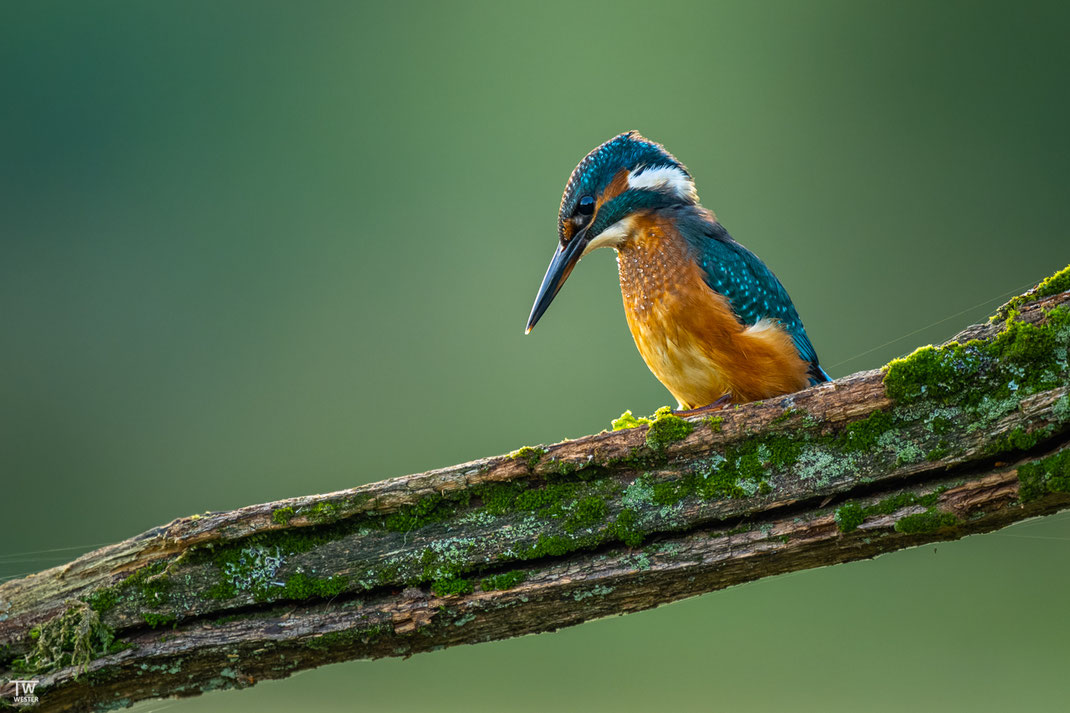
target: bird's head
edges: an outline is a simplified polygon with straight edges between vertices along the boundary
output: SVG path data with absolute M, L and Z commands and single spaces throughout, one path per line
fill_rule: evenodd
M 618 247 L 631 233 L 630 220 L 633 216 L 672 206 L 697 204 L 698 200 L 693 181 L 685 166 L 660 145 L 643 137 L 635 130 L 616 136 L 591 151 L 572 172 L 563 195 L 558 218 L 559 242 L 536 297 L 525 331 L 529 333 L 550 304 L 581 257 L 598 247 Z

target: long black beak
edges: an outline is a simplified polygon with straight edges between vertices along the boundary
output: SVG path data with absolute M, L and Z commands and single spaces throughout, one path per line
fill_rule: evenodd
M 529 333 L 547 309 L 559 291 L 580 258 L 587 243 L 586 228 L 575 235 L 566 245 L 558 247 L 552 259 L 544 277 L 533 305 L 527 324 L 525 334 Z

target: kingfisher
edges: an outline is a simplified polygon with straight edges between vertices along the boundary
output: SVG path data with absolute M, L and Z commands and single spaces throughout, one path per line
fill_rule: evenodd
M 558 217 L 558 244 L 535 299 L 525 332 L 530 334 L 580 259 L 598 248 L 616 249 L 623 303 L 630 332 L 647 367 L 678 401 L 679 410 L 692 410 L 769 398 L 832 380 L 824 370 L 789 295 L 772 271 L 753 253 L 733 239 L 711 211 L 701 206 L 692 176 L 686 167 L 662 146 L 633 130 L 616 136 L 591 151 L 574 169 L 564 190 Z

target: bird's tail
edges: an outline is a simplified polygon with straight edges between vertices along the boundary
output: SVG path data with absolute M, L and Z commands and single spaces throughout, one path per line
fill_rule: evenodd
M 832 381 L 832 379 L 825 371 L 818 362 L 814 361 L 810 363 L 808 372 L 811 386 L 818 384 Z

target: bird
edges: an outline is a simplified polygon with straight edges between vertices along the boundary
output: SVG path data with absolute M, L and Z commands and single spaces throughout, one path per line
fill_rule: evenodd
M 661 145 L 633 130 L 616 136 L 592 150 L 573 170 L 564 190 L 558 217 L 558 243 L 536 297 L 524 333 L 531 333 L 581 258 L 600 248 L 616 249 L 622 299 L 630 332 L 647 367 L 677 400 L 680 411 L 716 408 L 779 396 L 830 381 L 789 295 L 774 273 L 752 252 L 733 239 L 711 211 L 701 206 L 691 172 Z

